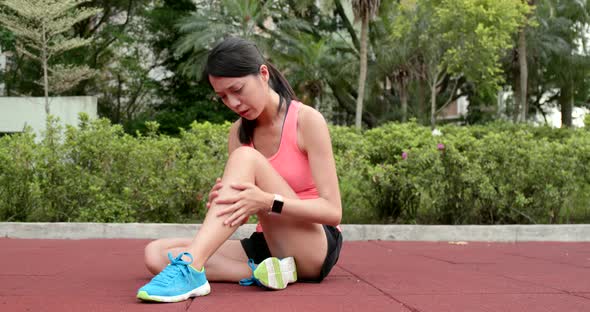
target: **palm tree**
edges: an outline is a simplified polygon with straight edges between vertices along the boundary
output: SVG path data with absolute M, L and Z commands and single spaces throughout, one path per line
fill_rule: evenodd
M 326 78 L 329 73 L 326 69 L 330 60 L 333 56 L 331 52 L 332 47 L 326 37 L 317 40 L 311 35 L 302 32 L 298 32 L 289 37 L 288 43 L 282 51 L 275 49 L 273 54 L 273 58 L 284 64 L 280 64 L 282 69 L 289 72 L 289 77 L 302 102 L 312 104 L 318 110 L 322 104 L 322 96 L 325 92 Z M 282 32 L 284 41 L 287 36 L 287 32 Z
M 184 35 L 180 38 L 175 47 L 176 56 L 190 55 L 182 67 L 182 73 L 188 76 L 199 77 L 203 63 L 209 50 L 215 42 L 227 36 L 237 35 L 260 44 L 265 40 L 260 34 L 259 27 L 268 16 L 270 2 L 263 3 L 257 0 L 215 0 L 211 1 L 197 1 L 197 11 L 189 16 L 180 20 L 177 26 Z
M 367 53 L 368 39 L 369 21 L 376 16 L 380 4 L 380 0 L 352 0 L 352 5 L 355 15 L 356 20 L 360 19 L 362 24 L 361 28 L 360 51 L 360 69 L 358 85 L 358 90 L 355 121 L 355 125 L 357 129 L 361 129 L 361 123 L 366 80 L 367 72 Z
M 562 124 L 565 128 L 572 125 L 572 107 L 577 103 L 585 100 L 586 92 L 589 88 L 588 83 L 590 68 L 590 56 L 587 48 L 588 38 L 584 35 L 587 31 L 587 26 L 590 21 L 590 7 L 584 1 L 542 0 L 536 0 L 535 16 L 538 26 L 527 29 L 528 34 L 527 39 L 528 61 L 531 66 L 528 83 L 532 105 L 545 115 L 542 109 L 543 104 L 556 101 L 561 108 Z
M 414 19 L 415 9 L 412 5 L 407 5 L 402 2 L 394 4 L 382 4 L 380 15 L 384 18 L 380 20 L 386 33 L 385 38 L 379 41 L 382 43 L 376 48 L 378 62 L 385 72 L 400 100 L 401 108 L 401 121 L 406 122 L 408 118 L 408 112 L 409 90 L 410 85 L 417 75 L 415 73 L 418 61 L 416 58 L 417 54 L 417 44 L 416 39 L 411 28 L 405 28 L 400 25 L 408 25 L 407 21 Z
M 556 79 L 554 83 L 560 90 L 558 101 L 561 108 L 562 127 L 572 127 L 572 112 L 577 99 L 589 88 L 588 83 L 590 68 L 590 57 L 587 45 L 589 40 L 586 36 L 588 30 L 587 26 L 590 21 L 590 6 L 584 1 L 580 0 L 572 1 L 554 0 L 553 6 L 551 12 L 557 14 L 556 19 L 555 28 L 559 30 L 564 41 L 568 43 L 569 48 L 562 53 L 553 55 L 551 65 L 557 66 L 554 71 Z M 586 100 L 585 96 L 581 101 Z
M 527 94 L 528 88 L 528 73 L 527 50 L 527 33 L 528 21 L 527 24 L 523 25 L 519 31 L 517 44 L 518 68 L 518 81 L 516 81 L 516 88 L 517 94 L 515 94 L 515 109 L 513 117 L 513 121 L 516 122 L 527 120 L 528 104 L 528 98 Z M 530 6 L 535 6 L 535 0 L 522 0 Z M 530 20 L 530 16 L 529 18 L 526 20 Z

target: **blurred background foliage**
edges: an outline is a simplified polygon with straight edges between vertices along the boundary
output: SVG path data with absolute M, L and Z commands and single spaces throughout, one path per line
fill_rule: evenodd
M 431 0 L 357 1 L 368 5 L 354 6 L 352 0 L 205 0 L 95 0 L 84 2 L 83 7 L 100 8 L 101 13 L 74 26 L 68 35 L 92 40 L 92 44 L 63 53 L 54 62 L 69 65 L 87 65 L 98 74 L 62 95 L 96 95 L 99 100 L 99 115 L 122 125 L 127 133 L 145 130 L 144 121 L 159 121 L 163 133 L 179 135 L 179 128 L 187 128 L 193 120 L 217 123 L 236 118 L 219 103 L 199 75 L 208 50 L 222 38 L 234 35 L 245 37 L 257 43 L 267 58 L 284 72 L 303 102 L 320 110 L 330 123 L 340 125 L 354 125 L 360 67 L 362 15 L 355 19 L 364 6 L 377 6 L 376 15 L 368 21 L 366 78 L 362 122 L 363 128 L 372 128 L 391 121 L 404 121 L 414 118 L 422 125 L 440 123 L 444 109 L 461 96 L 469 101 L 468 114 L 453 122 L 476 124 L 502 119 L 525 122 L 547 114 L 553 107 L 562 112 L 563 126 L 571 126 L 573 107 L 588 107 L 590 86 L 590 61 L 588 50 L 590 7 L 587 0 Z M 5 96 L 42 95 L 42 90 L 36 83 L 41 77 L 40 66 L 17 51 L 15 35 L 5 28 L 0 28 L 0 44 L 3 52 L 8 55 L 6 70 L 0 74 Z M 499 90 L 508 91 L 498 99 Z
M 343 203 L 343 223 L 493 224 L 590 223 L 590 169 L 590 132 L 586 129 L 556 129 L 503 122 L 467 127 L 448 125 L 440 128 L 441 135 L 433 135 L 428 127 L 411 120 L 406 123 L 389 123 L 360 133 L 352 127 L 330 126 Z M 198 222 L 204 218 L 206 197 L 214 179 L 222 174 L 227 155 L 227 135 L 229 124 L 195 123 L 175 137 L 160 133 L 158 122 L 146 122 L 146 133 L 133 136 L 125 133 L 123 127 L 112 124 L 108 119 L 90 120 L 82 115 L 79 128 L 68 126 L 65 130 L 53 119 L 42 140 L 36 140 L 30 131 L 0 138 L 0 221 L 169 222 Z
M 28 132 L 0 138 L 0 221 L 192 222 L 203 218 L 203 199 L 215 178 L 221 174 L 226 155 L 228 122 L 237 117 L 218 101 L 200 74 L 208 49 L 224 37 L 238 35 L 256 42 L 265 56 L 285 73 L 301 101 L 319 110 L 330 124 L 345 210 L 343 223 L 423 223 L 430 224 L 565 223 L 590 222 L 590 138 L 588 114 L 585 128 L 572 129 L 574 108 L 590 108 L 589 0 L 402 0 L 361 2 L 377 9 L 372 18 L 350 0 L 91 0 L 81 6 L 100 9 L 100 14 L 76 24 L 66 35 L 91 40 L 91 44 L 64 52 L 52 61 L 73 66 L 85 64 L 98 74 L 59 95 L 96 95 L 101 120 L 81 119 L 80 128 L 61 129 L 54 119 L 41 141 Z M 0 46 L 8 61 L 0 75 L 4 96 L 42 96 L 41 67 L 18 51 L 18 36 L 0 25 Z M 359 94 L 359 72 L 367 71 L 362 112 L 362 130 L 353 129 Z M 444 114 L 459 98 L 468 99 L 467 115 L 448 120 Z M 563 130 L 541 125 L 552 110 L 560 111 Z M 366 17 L 367 36 L 360 35 Z M 366 51 L 366 66 L 359 61 Z M 432 136 L 434 126 L 443 133 Z

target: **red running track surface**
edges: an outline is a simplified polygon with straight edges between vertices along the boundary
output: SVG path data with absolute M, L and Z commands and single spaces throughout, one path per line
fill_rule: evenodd
M 322 284 L 295 283 L 282 291 L 266 291 L 257 287 L 243 287 L 236 284 L 213 283 L 211 295 L 175 304 L 146 304 L 135 299 L 136 290 L 151 278 L 143 265 L 142 252 L 147 240 L 29 240 L 0 238 L 0 311 L 192 311 L 389 311 L 503 311 L 590 311 L 590 243 L 446 243 L 377 241 L 345 242 L 339 263 Z

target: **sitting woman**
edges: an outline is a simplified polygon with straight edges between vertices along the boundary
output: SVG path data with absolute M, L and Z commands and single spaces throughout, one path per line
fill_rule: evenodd
M 290 85 L 280 72 L 265 59 L 253 43 L 239 38 L 227 38 L 210 51 L 204 72 L 210 84 L 223 103 L 241 117 L 231 127 L 229 134 L 229 156 L 222 178 L 218 179 L 209 196 L 207 216 L 194 238 L 159 239 L 148 244 L 145 250 L 145 261 L 149 270 L 157 275 L 137 292 L 137 298 L 150 301 L 175 302 L 210 293 L 209 280 L 261 285 L 273 289 L 283 289 L 295 280 L 321 282 L 338 260 L 343 238 L 338 227 L 342 214 L 341 201 L 333 153 L 327 124 L 319 112 L 298 102 Z M 241 240 L 228 240 L 235 230 L 253 215 L 257 215 L 259 222 L 256 232 L 249 238 Z

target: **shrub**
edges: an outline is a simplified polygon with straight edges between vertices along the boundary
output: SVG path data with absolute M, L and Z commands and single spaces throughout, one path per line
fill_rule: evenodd
M 334 126 L 330 128 L 334 155 L 336 164 L 343 207 L 343 212 L 342 223 L 373 223 L 379 221 L 374 209 L 367 209 L 371 204 L 370 198 L 373 194 L 368 178 L 369 159 L 365 151 L 367 146 L 363 139 L 363 135 L 353 128 L 349 127 Z
M 371 203 L 378 216 L 391 222 L 409 223 L 456 224 L 541 223 L 553 223 L 564 222 L 564 214 L 582 209 L 587 212 L 580 219 L 588 220 L 588 203 L 579 202 L 588 188 L 588 159 L 590 155 L 588 137 L 582 130 L 537 128 L 531 126 L 496 123 L 485 126 L 465 127 L 447 126 L 442 128 L 443 136 L 432 136 L 426 128 L 411 124 L 404 125 L 392 124 L 368 131 L 365 139 L 370 142 L 367 152 L 370 158 L 372 188 L 374 192 Z
M 467 127 L 445 126 L 441 128 L 442 136 L 433 136 L 428 128 L 412 122 L 406 124 L 392 123 L 362 133 L 348 127 L 330 126 L 343 206 L 343 223 L 488 224 L 590 222 L 590 133 L 584 129 L 556 129 L 499 123 Z M 49 118 L 47 131 L 39 141 L 29 130 L 24 133 L 0 138 L 0 221 L 195 222 L 204 218 L 204 204 L 209 190 L 216 177 L 221 176 L 227 157 L 227 136 L 229 124 L 194 123 L 176 137 L 159 134 L 159 124 L 154 122 L 145 123 L 146 133 L 133 136 L 126 134 L 120 125 L 111 125 L 107 119 L 91 120 L 82 115 L 79 127 L 62 129 L 56 120 Z
M 227 153 L 222 133 L 227 133 L 228 125 L 194 124 L 177 139 L 156 134 L 157 124 L 151 124 L 152 131 L 146 136 L 133 137 L 124 133 L 120 125 L 112 125 L 105 119 L 90 121 L 82 116 L 80 129 L 69 127 L 64 134 L 54 120 L 50 120 L 48 131 L 39 143 L 35 143 L 34 136 L 29 132 L 0 139 L 0 158 L 2 162 L 0 169 L 0 218 L 10 221 L 51 221 L 136 222 L 186 222 L 203 218 L 204 196 L 215 177 L 221 174 Z

